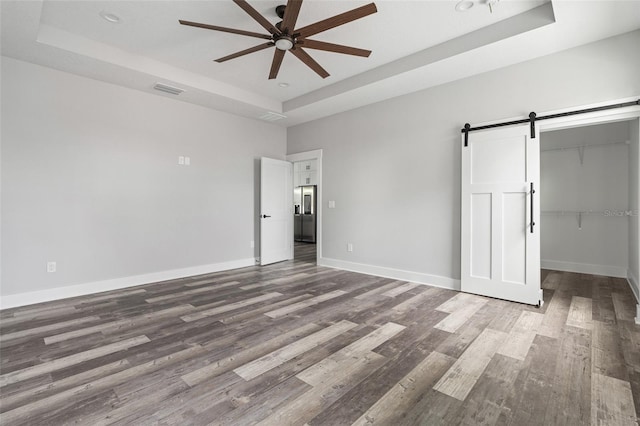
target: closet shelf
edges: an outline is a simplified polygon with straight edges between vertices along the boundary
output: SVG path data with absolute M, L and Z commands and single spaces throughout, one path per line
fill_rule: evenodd
M 559 210 L 541 211 L 541 214 L 545 215 L 568 216 L 572 216 L 576 217 L 577 221 L 578 229 L 581 230 L 582 228 L 582 220 L 584 216 L 616 217 L 629 217 L 634 215 L 633 211 L 629 210 L 617 209 L 608 209 L 606 210 L 587 210 L 583 211 L 563 210 Z
M 581 166 L 584 161 L 584 150 L 587 148 L 598 147 L 603 146 L 626 145 L 630 144 L 629 140 L 624 142 L 606 143 L 597 144 L 593 144 L 579 145 L 566 147 L 543 149 L 539 152 L 563 151 L 572 150 L 578 150 L 579 157 Z

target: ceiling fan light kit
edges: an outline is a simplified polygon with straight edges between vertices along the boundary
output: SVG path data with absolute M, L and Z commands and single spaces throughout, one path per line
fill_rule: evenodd
M 294 39 L 288 36 L 283 36 L 275 40 L 275 47 L 278 49 L 285 51 L 290 50 L 294 45 Z
M 311 57 L 304 49 L 312 49 L 363 57 L 368 57 L 372 51 L 348 46 L 312 40 L 306 38 L 364 17 L 377 12 L 375 4 L 371 3 L 300 28 L 294 28 L 302 5 L 302 0 L 288 0 L 287 5 L 276 6 L 276 14 L 283 20 L 274 25 L 258 12 L 245 0 L 232 0 L 265 29 L 270 33 L 268 34 L 258 33 L 183 20 L 179 20 L 179 24 L 269 40 L 268 42 L 214 60 L 219 63 L 272 47 L 276 47 L 268 79 L 276 79 L 285 54 L 288 51 L 323 78 L 327 78 L 330 74 Z

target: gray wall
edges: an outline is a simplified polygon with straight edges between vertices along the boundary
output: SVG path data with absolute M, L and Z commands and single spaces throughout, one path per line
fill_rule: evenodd
M 2 57 L 2 295 L 6 295 L 230 261 L 256 257 L 250 241 L 255 239 L 257 159 L 262 156 L 284 159 L 286 148 L 286 132 L 282 128 L 146 93 L 116 86 Z M 177 166 L 178 155 L 191 156 L 191 166 Z M 46 272 L 46 261 L 57 261 L 57 273 Z
M 639 248 L 640 240 L 640 200 L 639 202 L 640 189 L 640 120 L 635 120 L 630 125 L 629 171 L 630 175 L 629 196 L 629 208 L 636 215 L 630 217 L 629 236 L 629 266 L 630 278 L 634 279 L 635 294 L 640 304 L 640 252 Z M 640 310 L 637 317 L 640 321 Z
M 545 111 L 632 96 L 640 94 L 640 56 L 636 53 L 640 41 L 640 30 L 624 35 L 379 103 L 290 128 L 287 134 L 288 154 L 323 148 L 323 257 L 459 279 L 460 201 L 460 128 L 466 122 L 474 123 L 526 115 L 531 111 Z M 336 200 L 336 209 L 326 209 L 327 200 Z M 346 252 L 347 241 L 354 244 L 354 252 Z
M 629 219 L 625 214 L 629 204 L 629 147 L 626 143 L 629 139 L 630 122 L 618 122 L 541 133 L 540 177 L 541 239 L 541 257 L 543 267 L 623 277 L 627 277 L 629 242 Z M 610 213 L 606 215 L 585 215 L 582 219 L 582 230 L 578 226 L 578 217 L 574 214 L 548 214 L 549 211 L 589 211 Z M 559 149 L 586 145 L 592 147 L 584 149 L 582 164 L 578 149 Z

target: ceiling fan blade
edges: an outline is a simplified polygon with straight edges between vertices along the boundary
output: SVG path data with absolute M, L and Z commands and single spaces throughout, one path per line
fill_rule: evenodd
M 300 47 L 295 47 L 289 51 L 319 75 L 323 78 L 327 78 L 330 74 L 323 68 Z
M 232 0 L 270 33 L 276 35 L 280 35 L 281 31 L 279 30 L 265 18 L 256 10 L 244 0 Z
M 286 51 L 278 49 L 275 49 L 275 51 L 271 68 L 269 76 L 269 79 L 275 79 L 277 76 L 284 57 Z
M 216 62 L 221 63 L 226 61 L 232 59 L 252 53 L 274 46 L 274 42 L 268 42 L 251 48 L 240 51 L 235 53 L 215 60 Z
M 247 31 L 229 28 L 211 25 L 194 22 L 182 20 L 179 20 L 179 23 L 183 25 L 201 28 L 231 33 L 248 36 L 266 39 L 270 39 L 273 38 L 269 35 L 263 34 Z
M 332 52 L 364 57 L 368 57 L 371 53 L 370 50 L 361 49 L 348 46 L 341 45 L 318 41 L 314 40 L 302 39 L 303 40 L 298 39 L 297 44 L 302 47 L 307 48 Z
M 299 34 L 300 37 L 307 37 L 347 23 L 364 17 L 377 12 L 377 9 L 374 3 L 368 4 L 352 10 L 315 23 L 296 30 L 295 29 L 295 34 Z
M 285 10 L 285 12 L 282 23 L 280 27 L 283 33 L 291 35 L 294 31 L 298 16 L 301 8 L 302 0 L 288 0 Z

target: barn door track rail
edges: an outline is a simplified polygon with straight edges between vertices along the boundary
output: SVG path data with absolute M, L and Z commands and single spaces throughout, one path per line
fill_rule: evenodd
M 467 122 L 461 130 L 464 135 L 464 147 L 468 146 L 468 138 L 469 132 L 507 126 L 529 123 L 531 131 L 531 138 L 535 138 L 535 122 L 538 121 L 588 113 L 626 107 L 640 105 L 640 99 L 633 101 L 603 106 L 565 112 L 537 117 L 536 112 L 531 112 L 528 119 L 524 119 L 511 121 L 501 122 L 488 125 L 473 127 Z

